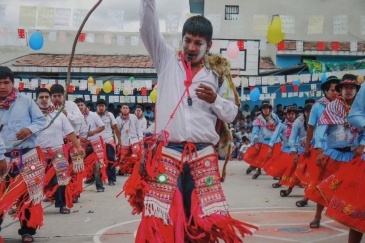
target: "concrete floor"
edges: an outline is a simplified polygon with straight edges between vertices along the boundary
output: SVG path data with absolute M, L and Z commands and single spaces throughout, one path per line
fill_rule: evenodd
M 248 165 L 243 162 L 235 161 L 229 161 L 227 179 L 223 186 L 231 211 L 232 216 L 245 222 L 259 226 L 259 230 L 255 232 L 253 236 L 245 236 L 244 243 L 281 243 L 285 242 L 332 243 L 343 243 L 347 242 L 348 229 L 324 216 L 319 229 L 309 229 L 309 222 L 314 218 L 315 204 L 311 202 L 305 208 L 297 208 L 294 203 L 303 197 L 303 189 L 296 187 L 288 198 L 281 198 L 279 194 L 280 189 L 271 188 L 271 184 L 275 182 L 272 178 L 262 174 L 257 180 L 253 180 L 250 175 L 245 174 Z M 140 219 L 139 215 L 135 216 L 131 215 L 131 208 L 123 196 L 116 198 L 127 177 L 119 176 L 116 186 L 112 187 L 107 185 L 104 193 L 97 193 L 94 185 L 87 186 L 79 201 L 71 211 L 71 215 L 62 215 L 49 203 L 44 203 L 45 210 L 44 225 L 37 233 L 35 237 L 35 242 L 44 243 L 64 243 L 68 242 L 89 243 L 121 243 L 134 243 L 134 236 Z M 8 215 L 3 224 L 2 236 L 6 243 L 20 242 L 20 236 L 16 235 L 20 224 Z M 282 228 L 297 228 L 307 232 L 303 233 L 288 233 L 278 232 Z

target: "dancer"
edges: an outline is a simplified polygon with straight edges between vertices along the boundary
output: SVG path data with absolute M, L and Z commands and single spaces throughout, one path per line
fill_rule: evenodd
M 116 156 L 117 152 L 121 145 L 121 139 L 120 132 L 118 128 L 116 120 L 113 114 L 106 110 L 107 105 L 105 99 L 100 99 L 96 102 L 97 108 L 97 113 L 105 126 L 105 128 L 100 134 L 103 139 L 105 143 L 106 151 L 105 150 L 106 155 L 106 159 L 105 163 L 107 163 L 107 168 L 108 182 L 109 186 L 114 186 L 116 181 Z M 115 140 L 115 135 L 118 140 L 118 146 L 116 145 Z
M 272 113 L 273 108 L 271 104 L 267 101 L 263 101 L 261 107 L 261 114 L 254 120 L 253 127 L 251 142 L 252 146 L 248 149 L 244 156 L 244 161 L 250 165 L 245 174 L 250 174 L 253 169 L 258 168 L 258 171 L 251 177 L 256 180 L 261 174 L 261 170 L 269 160 L 270 140 L 278 125 L 280 121 L 276 114 Z M 281 141 L 278 135 L 275 140 L 272 141 L 272 146 L 273 146 L 271 154 L 276 157 L 281 151 Z
M 22 242 L 33 242 L 36 229 L 43 225 L 43 209 L 41 204 L 43 196 L 43 183 L 45 172 L 43 165 L 43 155 L 41 150 L 37 145 L 37 133 L 46 126 L 46 119 L 37 105 L 32 99 L 25 95 L 18 92 L 14 85 L 14 73 L 7 67 L 0 66 L 0 106 L 1 128 L 1 136 L 4 142 L 6 151 L 4 154 L 5 158 L 2 156 L 3 148 L 0 154 L 0 181 L 0 227 L 6 213 L 15 204 L 17 208 L 15 217 L 19 219 L 21 227 L 18 231 L 22 238 Z
M 144 116 L 143 109 L 142 111 L 142 106 L 138 105 L 137 106 L 135 113 L 136 117 L 138 118 L 139 126 L 140 129 L 139 130 L 138 137 L 139 135 L 139 141 L 143 141 L 144 134 L 146 133 L 147 129 L 147 121 L 145 117 Z
M 63 113 L 57 114 L 50 100 L 50 91 L 45 88 L 41 88 L 36 91 L 36 102 L 47 120 L 47 125 L 51 125 L 40 133 L 39 134 L 37 140 L 44 154 L 47 163 L 46 170 L 46 175 L 44 193 L 48 198 L 53 197 L 55 200 L 55 207 L 59 208 L 59 212 L 63 214 L 69 214 L 70 210 L 73 206 L 72 191 L 69 184 L 70 180 L 68 157 L 68 151 L 64 145 L 63 134 L 66 134 L 67 138 L 72 142 L 80 155 L 80 161 L 85 154 L 77 139 L 72 126 L 66 117 Z M 82 170 L 82 168 L 76 168 L 78 164 L 74 165 L 76 171 Z
M 144 156 L 138 171 L 134 170 L 132 175 L 126 183 L 124 189 L 135 212 L 142 212 L 142 220 L 137 232 L 136 242 L 218 242 L 219 238 L 227 242 L 242 242 L 235 231 L 236 227 L 243 236 L 252 232 L 245 228 L 246 224 L 234 219 L 229 215 L 227 202 L 222 190 L 218 168 L 218 158 L 213 146 L 219 142 L 219 136 L 215 130 L 215 126 L 218 118 L 226 122 L 232 122 L 237 115 L 239 100 L 231 79 L 226 79 L 229 75 L 230 70 L 226 60 L 218 56 L 206 56 L 212 44 L 212 25 L 207 19 L 201 16 L 195 16 L 188 19 L 184 25 L 182 34 L 183 38 L 183 50 L 178 53 L 164 41 L 159 29 L 155 0 L 142 0 L 141 5 L 141 25 L 140 34 L 155 66 L 159 77 L 158 94 L 156 105 L 156 134 L 144 142 L 145 146 Z M 138 172 L 143 175 L 144 183 L 134 183 L 139 181 Z M 148 189 L 144 188 L 145 183 L 149 184 Z
M 118 175 L 131 174 L 132 172 L 136 161 L 140 159 L 141 149 L 141 142 L 143 138 L 140 138 L 141 133 L 140 124 L 137 117 L 133 114 L 130 114 L 130 110 L 128 105 L 122 105 L 121 110 L 121 115 L 116 119 L 118 128 L 119 128 L 121 135 L 121 140 L 122 142 L 120 150 L 119 167 Z
M 74 102 L 76 103 L 84 117 L 84 122 L 80 129 L 80 138 L 81 144 L 87 152 L 86 155 L 87 156 L 84 161 L 85 165 L 84 178 L 90 178 L 94 175 L 96 186 L 97 192 L 104 192 L 105 189 L 102 183 L 107 181 L 106 169 L 106 165 L 104 160 L 105 156 L 105 145 L 103 139 L 102 141 L 101 132 L 105 130 L 105 125 L 97 114 L 89 111 L 85 104 L 85 101 L 81 98 L 77 98 Z
M 286 169 L 291 163 L 293 160 L 290 150 L 290 146 L 288 142 L 293 126 L 295 120 L 297 115 L 300 111 L 294 106 L 288 105 L 285 111 L 286 115 L 284 121 L 277 126 L 275 131 L 272 135 L 270 139 L 268 155 L 269 159 L 265 166 L 263 167 L 267 174 L 271 176 L 281 178 L 284 173 Z M 282 142 L 281 151 L 273 155 L 273 147 L 276 141 L 280 140 L 280 137 Z M 281 187 L 280 182 L 272 184 L 272 187 L 276 188 Z M 287 196 L 284 189 L 280 193 L 281 197 Z
M 299 179 L 302 184 L 308 186 L 310 183 L 312 190 L 316 186 L 312 186 L 318 182 L 313 179 L 311 183 L 311 174 L 309 171 L 317 170 L 316 161 L 317 154 L 316 150 L 311 147 L 314 143 L 314 132 L 318 121 L 326 107 L 331 101 L 335 100 L 338 94 L 335 88 L 336 86 L 341 80 L 334 76 L 329 76 L 325 82 L 321 84 L 321 89 L 325 96 L 317 101 L 312 108 L 309 116 L 307 133 L 305 145 L 305 149 L 302 154 L 299 158 L 296 171 L 297 178 Z M 300 200 L 296 202 L 296 206 L 301 207 L 307 205 L 307 200 Z M 320 204 L 317 204 L 317 210 L 319 211 L 324 210 Z M 323 144 L 324 149 L 325 148 L 326 144 Z
M 320 227 L 321 214 L 324 208 L 327 204 L 323 197 L 316 187 L 319 183 L 337 171 L 342 163 L 346 163 L 350 161 L 354 158 L 361 155 L 365 147 L 359 144 L 365 144 L 365 136 L 357 129 L 348 124 L 348 114 L 354 99 L 360 86 L 355 75 L 349 74 L 345 74 L 340 83 L 336 85 L 336 91 L 340 94 L 337 98 L 327 105 L 323 113 L 318 122 L 315 134 L 315 143 L 314 147 L 317 151 L 317 157 L 315 162 L 317 167 L 312 170 L 308 169 L 311 176 L 311 180 L 305 191 L 305 196 L 311 200 L 317 203 L 317 209 L 314 220 L 310 224 L 311 229 Z M 326 143 L 326 147 L 322 146 Z

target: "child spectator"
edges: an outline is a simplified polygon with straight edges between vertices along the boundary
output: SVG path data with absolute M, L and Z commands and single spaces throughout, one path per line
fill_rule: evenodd
M 245 153 L 250 146 L 250 140 L 246 137 L 244 136 L 242 139 L 241 147 L 240 147 L 237 158 L 238 160 L 242 160 Z

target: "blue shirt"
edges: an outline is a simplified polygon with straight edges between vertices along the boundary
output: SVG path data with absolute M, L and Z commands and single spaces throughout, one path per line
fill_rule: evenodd
M 6 152 L 5 147 L 5 145 L 3 140 L 0 135 L 0 160 L 6 159 L 5 158 L 4 153 Z
M 363 132 L 365 129 L 365 86 L 363 85 L 362 85 L 354 101 L 350 111 L 348 119 L 350 124 L 357 128 L 362 130 Z
M 18 93 L 16 100 L 12 102 L 11 106 L 8 110 L 4 109 L 0 109 L 0 123 L 4 125 L 1 132 L 1 136 L 4 140 L 6 152 L 10 152 L 15 149 L 33 148 L 38 145 L 37 140 L 37 135 L 33 133 L 37 132 L 45 127 L 47 122 L 45 117 L 35 102 L 29 97 L 23 94 Z M 34 134 L 19 145 L 13 146 L 20 140 L 17 140 L 16 135 L 20 130 L 25 129 L 23 128 L 27 128 Z
M 319 103 L 315 103 L 312 107 L 309 118 L 308 123 L 308 125 L 310 125 L 314 127 L 316 126 L 318 121 L 320 118 L 326 107 L 323 104 Z
M 304 125 L 305 121 L 303 115 L 302 115 L 296 119 L 293 125 L 292 130 L 290 135 L 288 144 L 289 144 L 291 153 L 292 152 L 299 152 L 299 149 L 304 147 L 306 139 L 307 132 Z
M 288 147 L 288 139 L 285 135 L 285 133 L 288 127 L 284 122 L 281 122 L 276 128 L 276 129 L 272 136 L 271 135 L 269 146 L 272 147 L 273 147 L 274 144 L 279 140 L 279 142 L 281 137 L 282 144 L 282 148 Z
M 253 146 L 255 138 L 258 138 L 260 143 L 264 143 L 268 145 L 269 145 L 271 136 L 272 136 L 273 132 L 267 128 L 266 127 L 258 126 L 253 126 L 253 128 L 251 140 L 251 143 Z M 271 113 L 272 118 L 275 120 L 276 124 L 279 124 L 280 122 L 280 121 L 277 115 L 273 113 Z M 280 138 L 279 136 L 276 141 L 273 142 L 276 143 L 280 142 Z

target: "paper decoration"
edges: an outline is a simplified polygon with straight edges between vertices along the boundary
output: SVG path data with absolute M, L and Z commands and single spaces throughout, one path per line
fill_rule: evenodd
M 113 96 L 109 96 L 109 103 L 114 103 L 114 97 Z
M 137 103 L 143 103 L 143 99 L 142 96 L 137 96 Z
M 84 100 L 87 101 L 85 102 L 90 101 L 90 95 L 84 95 Z
M 25 89 L 29 89 L 30 87 L 29 81 L 30 83 L 29 79 L 25 78 L 23 78 L 22 81 L 24 83 L 24 87 Z
M 246 44 L 246 48 L 247 50 L 251 50 L 255 49 L 255 41 L 247 41 Z
M 280 41 L 282 42 L 278 43 L 278 47 L 277 45 L 278 48 L 278 51 L 284 51 L 285 49 L 285 42 L 284 41 Z
M 125 99 L 125 103 L 130 103 L 130 97 L 129 96 L 125 96 L 124 101 Z
M 25 83 L 21 81 L 20 83 L 19 81 L 19 89 L 20 91 L 24 90 L 25 86 Z
M 243 77 L 242 79 L 242 83 L 241 87 L 248 87 L 249 85 L 249 81 L 247 77 Z
M 268 87 L 262 87 L 262 92 L 263 94 L 267 94 L 268 89 L 266 88 Z
M 309 83 L 311 79 L 311 75 L 309 74 L 301 74 L 300 77 L 301 82 L 305 83 Z
M 334 34 L 348 34 L 348 19 L 347 15 L 338 15 L 340 16 L 336 16 L 333 18 Z
M 101 88 L 102 90 L 103 86 L 103 80 L 96 80 L 95 83 L 97 88 Z
M 361 35 L 365 35 L 365 15 L 362 15 L 361 18 Z
M 322 16 L 309 16 L 308 30 L 308 34 L 321 34 L 323 33 L 323 29 L 324 17 Z
M 176 38 L 173 38 L 172 41 L 172 47 L 176 49 L 179 49 L 180 47 L 180 39 Z
M 69 85 L 68 87 L 68 91 L 69 93 L 73 93 L 75 91 L 75 87 L 73 85 Z
M 37 25 L 40 27 L 53 27 L 54 25 L 54 20 L 55 8 L 49 7 L 40 7 L 38 10 L 38 18 Z
M 86 33 L 80 33 L 78 40 L 78 42 L 85 42 L 86 37 Z
M 319 74 L 318 73 L 314 73 L 313 75 L 312 73 L 312 81 L 318 81 L 319 77 Z
M 67 37 L 66 36 L 66 32 L 64 31 L 60 31 L 59 34 L 61 43 L 62 42 L 66 42 Z
M 34 89 L 37 88 L 38 88 L 39 84 L 39 83 L 38 79 L 31 79 L 30 88 Z
M 288 94 L 288 98 L 292 98 L 293 96 L 293 92 L 289 92 Z
M 56 41 L 57 39 L 57 32 L 55 31 L 50 31 L 48 35 L 48 40 L 51 41 Z
M 220 31 L 221 21 L 221 15 L 219 14 L 208 14 L 204 16 L 209 20 L 210 20 L 211 23 L 213 27 L 213 35 L 215 36 L 219 35 Z
M 261 82 L 262 80 L 262 85 L 268 85 L 268 80 L 269 80 L 268 76 L 263 76 Z
M 316 91 L 316 97 L 322 97 L 322 91 Z
M 165 20 L 166 26 L 166 32 L 169 34 L 174 34 L 178 33 L 178 31 L 180 15 L 179 13 L 167 13 L 166 16 L 166 22 Z
M 80 81 L 79 90 L 86 90 L 87 88 L 87 83 L 88 85 L 87 80 L 82 80 Z
M 274 77 L 278 79 L 280 85 L 284 85 L 286 83 L 285 76 L 281 75 L 282 76 L 276 76 Z
M 104 44 L 108 44 L 107 45 L 111 44 L 111 34 L 104 34 Z
M 339 51 L 339 42 L 332 42 L 332 51 Z
M 325 43 L 322 41 L 318 41 L 317 48 L 318 51 L 324 51 L 325 47 Z
M 90 43 L 94 43 L 94 37 L 95 39 L 94 34 L 95 33 L 86 33 L 86 40 L 85 38 L 86 42 Z
M 254 15 L 253 18 L 253 28 L 254 34 L 259 35 L 266 35 L 267 33 L 268 26 L 269 24 L 269 20 L 267 15 Z
M 293 95 L 293 97 L 298 97 L 299 93 L 298 92 L 294 92 Z M 296 87 L 298 87 L 297 85 Z
M 118 46 L 125 46 L 125 36 L 123 35 L 118 35 L 117 38 L 117 42 Z
M 275 84 L 275 80 L 274 76 L 269 76 L 268 79 L 268 84 L 271 86 Z
M 91 97 L 92 102 L 97 102 L 97 95 L 93 95 L 91 96 L 92 98 Z
M 352 52 L 356 52 L 358 49 L 358 45 L 357 41 L 354 41 L 350 42 L 350 51 Z
M 249 86 L 250 86 L 253 87 L 251 86 L 256 86 L 256 77 L 249 77 Z
M 18 37 L 21 39 L 25 39 L 25 30 L 23 29 L 18 29 Z
M 284 15 L 280 15 L 281 23 L 282 32 L 284 33 L 293 34 L 295 33 L 295 18 L 294 16 Z
M 114 94 L 119 95 L 121 90 L 120 87 L 121 86 L 117 87 L 116 87 L 114 83 Z
M 67 8 L 57 8 L 55 9 L 54 18 L 54 26 L 57 27 L 69 27 L 70 23 L 71 11 L 71 9 Z
M 260 40 L 259 47 L 260 50 L 266 50 L 267 48 L 267 44 L 266 40 Z
M 37 7 L 35 6 L 20 6 L 19 21 L 19 26 L 26 27 L 35 27 L 36 25 L 36 21 Z
M 288 87 L 284 86 L 281 86 L 280 88 L 282 93 L 286 93 L 287 88 L 286 90 L 286 88 Z
M 108 13 L 108 18 L 109 26 L 113 28 L 118 28 L 116 29 L 122 30 L 124 27 L 124 11 L 120 10 L 109 10 Z
M 139 36 L 131 36 L 131 45 L 134 46 L 138 46 L 139 42 Z
M 246 24 L 245 23 L 245 16 L 240 14 L 238 16 L 237 14 L 237 19 L 235 20 L 230 21 L 232 26 L 231 30 L 232 32 L 230 33 L 234 33 L 240 35 L 241 35 L 245 33 Z
M 148 100 L 147 96 L 142 96 L 142 101 L 143 103 L 147 103 L 148 101 Z
M 120 103 L 125 103 L 125 96 L 121 96 L 119 97 L 120 99 Z
M 304 97 L 304 92 L 299 92 L 299 96 L 300 98 Z
M 79 81 L 79 80 L 72 79 L 71 82 L 72 85 L 76 87 L 79 87 L 80 86 Z
M 151 90 L 152 88 L 152 80 L 145 80 L 145 83 L 147 90 Z
M 299 51 L 303 51 L 303 41 L 296 41 L 296 50 Z
M 93 85 L 91 86 L 90 87 L 90 92 L 92 95 L 96 95 L 96 93 L 97 87 Z
M 6 5 L 1 4 L 0 7 L 0 23 L 3 23 L 5 18 Z
M 282 93 L 282 98 L 287 98 L 288 94 L 287 96 L 287 93 Z
M 88 10 L 86 9 L 74 9 L 73 12 L 73 21 L 72 23 L 73 27 L 79 28 L 81 24 L 88 12 Z

